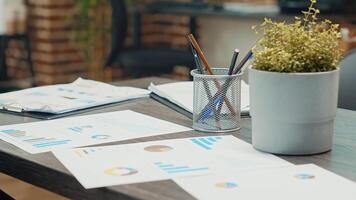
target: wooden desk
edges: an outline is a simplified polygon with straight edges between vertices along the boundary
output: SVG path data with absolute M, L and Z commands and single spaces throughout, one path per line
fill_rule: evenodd
M 195 199 L 170 180 L 144 183 L 118 186 L 85 190 L 79 183 L 57 159 L 50 153 L 45 153 L 33 155 L 29 154 L 14 146 L 0 140 L 0 171 L 14 177 L 73 199 L 148 199 L 161 200 L 180 199 L 184 200 Z M 281 157 L 295 164 L 313 163 L 356 182 L 356 112 L 347 110 L 339 109 L 337 113 L 333 150 L 328 153 L 311 156 L 283 156 Z M 149 98 L 127 102 L 119 105 L 90 112 L 91 113 L 98 113 L 129 109 L 159 118 L 190 127 L 192 123 L 188 118 Z M 156 136 L 111 143 L 109 144 L 122 144 L 163 139 L 168 139 L 206 135 L 195 131 L 189 132 Z M 114 83 L 118 85 L 125 85 L 145 87 L 152 81 L 156 83 L 165 83 L 171 81 L 167 79 L 155 78 L 148 78 Z M 36 119 L 5 114 L 0 114 L 0 125 L 14 124 L 18 123 L 39 121 Z M 250 119 L 243 119 L 241 131 L 233 133 L 233 135 L 245 141 L 251 142 L 251 126 Z

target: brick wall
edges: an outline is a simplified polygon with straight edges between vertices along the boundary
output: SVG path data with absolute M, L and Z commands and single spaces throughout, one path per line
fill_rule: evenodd
M 32 47 L 32 56 L 37 82 L 42 85 L 68 82 L 72 81 L 79 76 L 86 77 L 87 75 L 87 67 L 84 61 L 84 57 L 79 44 L 75 43 L 72 38 L 73 30 L 71 29 L 69 19 L 74 16 L 75 8 L 72 0 L 27 0 L 28 20 L 28 31 L 30 35 Z

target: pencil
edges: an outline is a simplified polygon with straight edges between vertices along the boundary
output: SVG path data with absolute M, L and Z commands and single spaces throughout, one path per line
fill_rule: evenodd
M 203 63 L 209 75 L 213 75 L 214 74 L 211 67 L 206 58 L 200 47 L 195 38 L 192 34 L 190 34 L 187 36 L 189 41 L 196 51 Z M 234 109 L 231 104 L 227 98 L 224 98 L 224 100 L 227 106 L 231 113 L 236 114 L 236 113 L 234 110 Z M 216 80 L 214 80 L 214 82 L 218 90 L 222 89 L 218 81 Z
M 200 47 L 195 38 L 192 34 L 189 34 L 188 37 L 189 40 L 192 45 L 198 54 L 202 61 L 204 65 L 206 70 L 207 70 L 209 75 L 213 75 L 214 74 L 211 67 L 206 58 Z
M 191 50 L 194 57 L 194 60 L 196 64 L 198 72 L 201 74 L 205 74 L 205 72 L 201 64 L 200 59 L 196 51 L 192 45 L 190 42 L 190 44 Z M 210 102 L 212 99 L 212 95 L 207 82 L 204 78 L 203 81 L 203 85 L 206 93 L 209 100 Z M 214 107 L 214 117 L 216 122 L 216 126 L 220 128 L 222 128 L 221 127 L 218 116 L 217 110 Z

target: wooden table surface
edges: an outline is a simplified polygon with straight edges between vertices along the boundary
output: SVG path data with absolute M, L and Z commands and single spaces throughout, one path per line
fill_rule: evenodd
M 4 173 L 27 182 L 73 199 L 140 199 L 165 200 L 176 199 L 187 200 L 195 199 L 170 180 L 152 182 L 109 187 L 85 190 L 67 169 L 50 153 L 35 154 L 31 155 L 16 147 L 3 141 L 0 141 L 0 172 Z M 280 156 L 284 159 L 293 163 L 298 164 L 313 163 L 338 174 L 344 177 L 356 182 L 356 112 L 342 109 L 338 109 L 335 125 L 335 131 L 333 147 L 332 151 L 324 154 L 309 156 Z M 81 115 L 129 109 L 138 112 L 186 126 L 191 127 L 192 123 L 190 119 L 149 98 L 141 99 L 127 102 L 117 105 L 80 114 Z M 120 142 L 114 142 L 108 144 L 123 144 L 164 139 L 170 139 L 194 136 L 213 135 L 194 131 L 171 134 L 128 140 Z M 127 85 L 145 88 L 152 80 L 156 83 L 162 83 L 171 82 L 170 80 L 159 78 L 147 78 L 115 83 L 117 85 Z M 39 121 L 36 119 L 0 113 L 0 125 L 5 125 L 28 122 Z M 240 131 L 232 133 L 233 135 L 248 142 L 251 142 L 251 120 L 246 118 L 242 120 L 242 127 Z

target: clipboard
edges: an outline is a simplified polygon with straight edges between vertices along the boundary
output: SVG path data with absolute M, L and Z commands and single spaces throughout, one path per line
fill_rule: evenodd
M 73 111 L 57 114 L 48 113 L 31 111 L 20 111 L 20 112 L 2 109 L 0 109 L 0 113 L 4 113 L 11 114 L 19 116 L 28 117 L 45 120 L 48 120 L 60 118 L 68 116 L 80 114 L 97 110 L 102 109 L 108 108 L 120 105 L 128 101 L 135 101 L 140 99 L 142 98 L 138 98 L 134 99 L 130 99 L 118 102 L 116 102 L 105 104 L 100 105 L 87 108 L 80 109 Z M 144 98 L 148 98 L 146 97 L 141 97 Z

